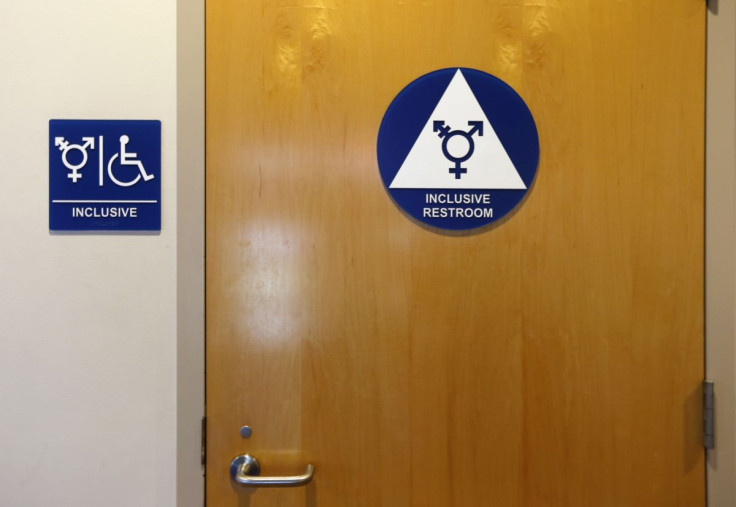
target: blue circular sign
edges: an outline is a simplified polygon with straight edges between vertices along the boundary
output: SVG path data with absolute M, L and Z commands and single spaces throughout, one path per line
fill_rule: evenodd
M 465 68 L 450 68 L 432 72 L 418 78 L 403 89 L 392 102 L 384 115 L 378 134 L 377 151 L 379 168 L 385 187 L 398 206 L 416 219 L 432 227 L 450 230 L 467 230 L 482 227 L 499 220 L 510 213 L 522 200 L 531 187 L 536 174 L 539 158 L 539 141 L 535 122 L 526 104 L 511 87 L 499 79 L 482 71 Z

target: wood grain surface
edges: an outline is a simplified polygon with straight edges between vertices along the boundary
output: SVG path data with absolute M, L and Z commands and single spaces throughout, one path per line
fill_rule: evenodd
M 704 505 L 704 455 L 700 442 L 700 384 L 703 378 L 703 151 L 705 3 L 701 0 L 637 1 L 469 0 L 465 1 L 213 0 L 207 1 L 207 493 L 209 506 L 304 506 L 695 507 Z M 480 234 L 453 236 L 429 231 L 406 218 L 391 201 L 378 174 L 375 151 L 378 127 L 389 102 L 407 83 L 430 70 L 460 66 L 477 68 L 505 80 L 524 98 L 536 120 L 542 146 L 537 179 L 522 207 L 506 222 Z M 267 475 L 300 473 L 307 461 L 316 465 L 315 481 L 307 488 L 246 491 L 229 483 L 229 460 L 246 452 L 257 455 Z M 238 436 L 244 423 L 254 428 L 250 440 Z

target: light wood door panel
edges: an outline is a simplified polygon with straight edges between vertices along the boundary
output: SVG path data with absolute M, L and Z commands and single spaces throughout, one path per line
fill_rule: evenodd
M 701 0 L 619 2 L 528 0 L 483 1 L 208 0 L 207 8 L 207 493 L 210 506 L 638 506 L 704 506 L 704 454 L 699 442 L 700 420 L 699 397 L 703 371 L 703 109 L 705 5 Z M 406 84 L 429 70 L 459 66 L 476 68 L 502 78 L 519 92 L 534 115 L 540 135 L 541 156 L 537 179 L 525 203 L 509 220 L 480 234 L 442 235 L 414 224 L 395 207 L 382 185 L 374 154 L 378 127 L 389 102 Z M 245 491 L 230 485 L 229 460 L 245 451 L 259 457 L 265 474 L 294 474 L 310 461 L 316 466 L 315 481 L 305 489 Z M 237 432 L 246 423 L 254 429 L 247 441 Z

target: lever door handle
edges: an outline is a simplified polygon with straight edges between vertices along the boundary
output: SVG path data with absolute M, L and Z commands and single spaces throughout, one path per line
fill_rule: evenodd
M 314 473 L 314 467 L 311 463 L 307 465 L 303 475 L 270 477 L 266 476 L 260 476 L 260 465 L 257 459 L 248 454 L 238 456 L 231 461 L 230 472 L 231 478 L 235 483 L 250 487 L 292 487 L 306 485 L 311 481 Z

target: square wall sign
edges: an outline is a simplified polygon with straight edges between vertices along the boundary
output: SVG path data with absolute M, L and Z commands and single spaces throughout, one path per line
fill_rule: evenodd
M 56 231 L 161 231 L 161 122 L 157 120 L 49 120 L 49 149 L 50 229 Z

